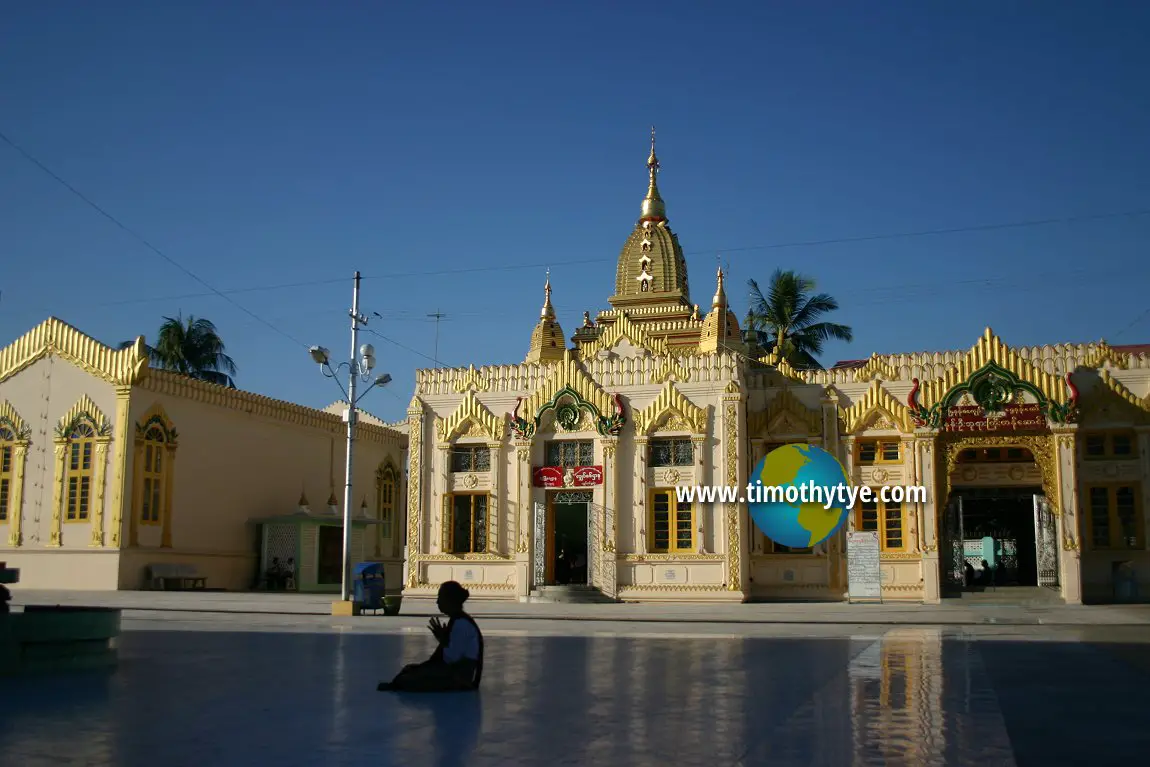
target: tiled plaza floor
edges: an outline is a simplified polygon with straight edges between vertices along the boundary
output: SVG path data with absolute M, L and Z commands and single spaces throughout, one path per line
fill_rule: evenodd
M 857 629 L 858 635 L 783 636 L 772 638 L 649 638 L 489 636 L 482 689 L 478 694 L 410 695 L 376 693 L 375 682 L 431 650 L 430 636 L 331 631 L 301 632 L 230 630 L 218 625 L 212 631 L 128 630 L 121 639 L 121 665 L 115 672 L 0 679 L 0 766 L 60 765 L 181 767 L 377 765 L 667 765 L 673 767 L 755 765 L 1139 765 L 1150 751 L 1150 666 L 1144 646 L 968 635 L 948 628 Z

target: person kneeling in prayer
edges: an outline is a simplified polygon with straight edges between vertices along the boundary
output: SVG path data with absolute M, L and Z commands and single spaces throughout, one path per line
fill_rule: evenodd
M 438 593 L 437 606 L 450 620 L 444 626 L 436 616 L 429 623 L 429 628 L 440 645 L 430 658 L 422 663 L 405 666 L 391 682 L 381 682 L 376 689 L 381 691 L 431 692 L 473 690 L 478 688 L 483 667 L 483 638 L 477 624 L 462 608 L 470 595 L 468 590 L 456 581 L 442 583 Z

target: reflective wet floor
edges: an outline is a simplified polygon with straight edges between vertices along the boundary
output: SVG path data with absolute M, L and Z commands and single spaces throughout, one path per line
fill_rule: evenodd
M 113 672 L 0 680 L 0 765 L 230 766 L 407 765 L 674 765 L 1078 765 L 1143 764 L 1150 749 L 1150 660 L 1144 643 L 1062 641 L 1059 637 L 981 636 L 944 628 L 856 628 L 857 634 L 739 638 L 633 638 L 488 635 L 483 689 L 477 694 L 409 695 L 376 693 L 375 683 L 433 648 L 426 634 L 309 633 L 216 630 L 206 631 L 128 631 L 121 640 L 121 665 Z

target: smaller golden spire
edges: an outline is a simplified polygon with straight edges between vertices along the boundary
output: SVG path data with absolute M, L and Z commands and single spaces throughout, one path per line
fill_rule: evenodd
M 656 178 L 660 168 L 655 149 L 655 127 L 651 126 L 651 149 L 647 163 L 649 174 L 649 188 L 642 204 L 642 219 L 666 219 L 665 206 L 658 189 Z
M 545 300 L 541 312 L 541 319 L 546 320 L 555 320 L 556 316 L 551 299 L 552 289 L 549 276 L 550 271 L 548 267 L 545 285 Z
M 712 309 L 727 309 L 727 299 L 725 294 L 723 269 L 720 265 L 717 270 L 717 289 L 713 298 Z

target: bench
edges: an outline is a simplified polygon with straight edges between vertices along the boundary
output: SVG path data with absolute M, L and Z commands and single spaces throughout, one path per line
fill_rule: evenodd
M 179 563 L 148 564 L 147 571 L 147 582 L 152 590 L 173 590 L 202 589 L 206 588 L 206 577 L 201 575 L 195 565 Z

